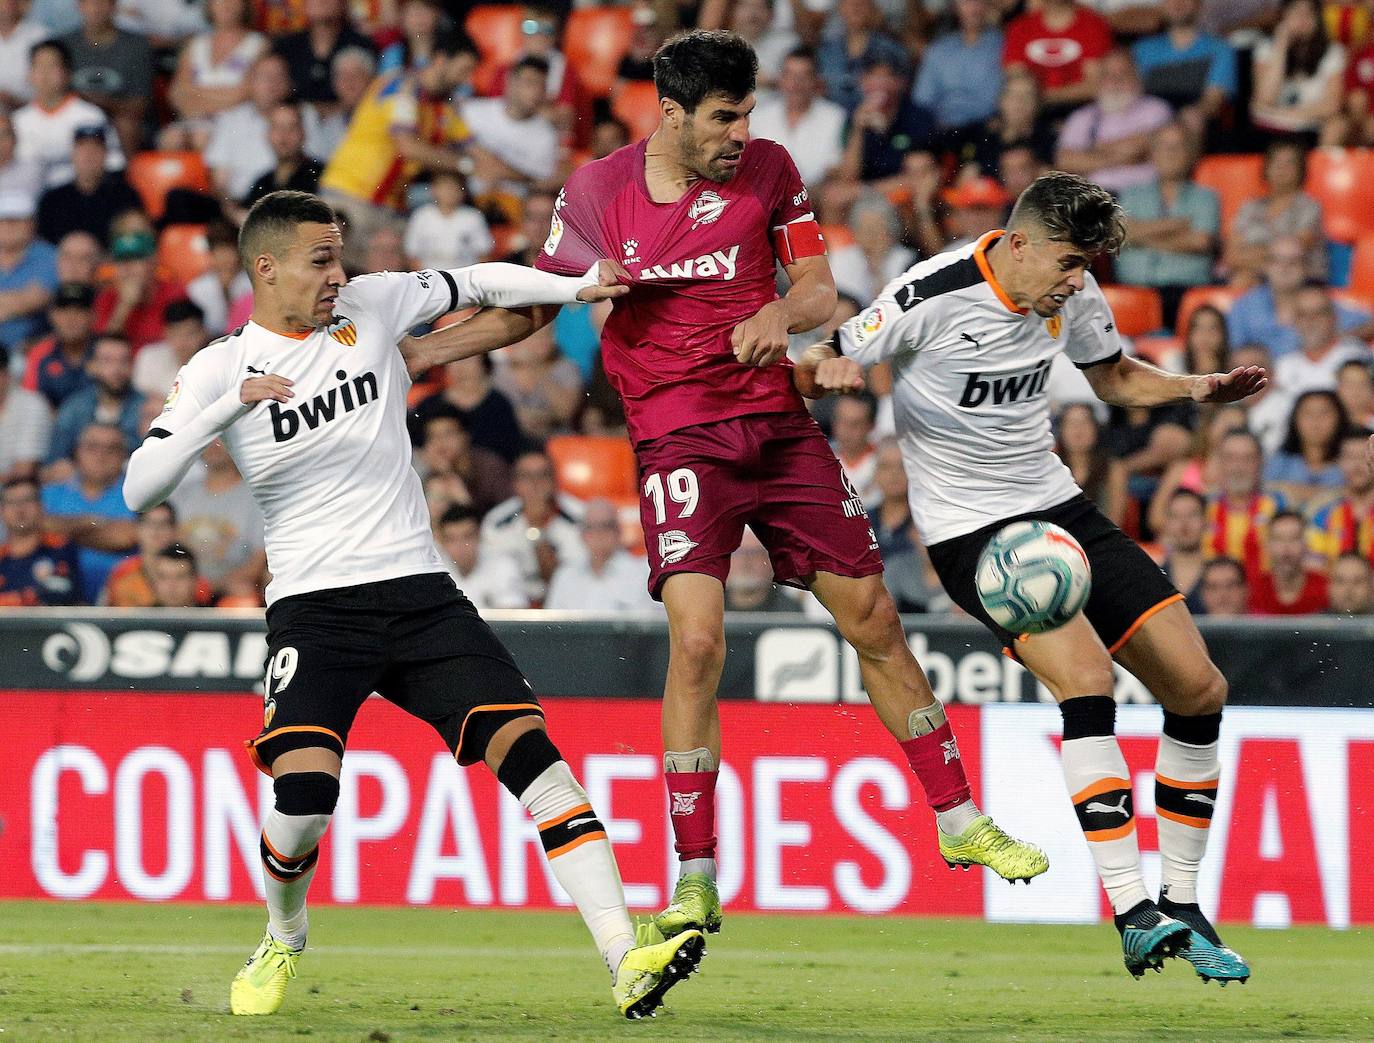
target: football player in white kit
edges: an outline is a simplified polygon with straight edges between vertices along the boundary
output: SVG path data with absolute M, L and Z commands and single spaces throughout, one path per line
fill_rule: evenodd
M 407 365 L 397 344 L 409 328 L 469 305 L 523 306 L 609 299 L 624 292 L 597 266 L 582 279 L 562 278 L 513 265 L 485 264 L 454 271 L 374 274 L 348 281 L 341 265 L 342 236 L 330 206 L 306 193 L 276 191 L 255 204 L 240 230 L 239 253 L 255 289 L 251 322 L 199 352 L 180 372 L 160 416 L 129 464 L 123 492 L 132 510 L 144 511 L 167 497 L 211 439 L 222 437 L 264 514 L 271 582 L 267 589 L 268 652 L 263 729 L 247 746 L 257 766 L 274 777 L 275 806 L 264 823 L 260 849 L 269 916 L 265 937 L 230 986 L 234 1014 L 271 1014 L 279 1008 L 307 938 L 306 894 L 339 792 L 341 761 L 353 718 L 373 690 L 435 727 L 460 765 L 483 761 L 530 812 L 556 877 L 580 910 L 611 972 L 617 1007 L 630 1019 L 653 1013 L 667 989 L 694 969 L 705 948 L 701 932 L 686 931 L 666 941 L 651 928 L 635 930 L 626 910 L 621 879 L 605 829 L 545 730 L 537 698 L 506 649 L 455 586 L 435 546 L 406 428 Z
M 833 341 L 812 348 L 799 366 L 798 384 L 806 390 L 843 391 L 862 386 L 862 367 L 886 360 L 893 369 L 895 422 L 908 476 L 912 512 L 946 592 L 969 614 L 981 620 L 1055 695 L 1063 714 L 1062 764 L 1069 791 L 1121 932 L 1125 964 L 1136 977 L 1174 954 L 1188 959 L 1204 980 L 1246 980 L 1251 970 L 1219 937 L 1198 906 L 1197 880 L 1218 787 L 1217 741 L 1227 690 L 1179 593 L 1149 557 L 1084 497 L 1053 447 L 1046 383 L 1052 358 L 1062 351 L 1080 368 L 1101 400 L 1123 406 L 1153 406 L 1177 401 L 1235 402 L 1264 388 L 1267 375 L 1254 367 L 1207 375 L 1172 375 L 1124 354 L 1109 306 L 1088 268 L 1099 254 L 1117 250 L 1126 236 L 1122 212 L 1107 191 L 1075 175 L 1055 172 L 1040 177 L 1020 196 L 1005 231 L 991 231 L 975 243 L 922 261 L 886 286 L 872 306 L 842 326 Z M 990 620 L 975 591 L 975 564 L 988 539 L 1007 523 L 1040 518 L 1068 529 L 1087 551 L 1094 578 L 1085 610 L 1061 629 L 1034 635 L 1007 633 Z M 1141 872 L 1128 768 L 1114 736 L 1113 657 L 1149 687 L 1165 710 L 1154 793 L 1164 883 L 1158 903 L 1147 893 Z

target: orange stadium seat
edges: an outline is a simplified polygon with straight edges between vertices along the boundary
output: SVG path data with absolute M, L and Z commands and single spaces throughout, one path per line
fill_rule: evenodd
M 853 233 L 847 225 L 841 224 L 827 224 L 820 227 L 827 249 L 831 251 L 854 244 L 855 240 Z
M 1263 175 L 1263 156 L 1259 154 L 1238 154 L 1234 155 L 1211 155 L 1203 157 L 1198 164 L 1194 177 L 1196 182 L 1215 191 L 1220 198 L 1222 235 L 1228 233 L 1237 212 L 1246 201 L 1263 196 L 1266 191 Z
M 1306 189 L 1322 204 L 1324 231 L 1328 238 L 1345 243 L 1354 243 L 1362 234 L 1374 232 L 1374 206 L 1370 206 L 1370 185 L 1374 183 L 1374 151 L 1366 149 L 1320 148 L 1310 153 Z
M 556 436 L 548 441 L 546 449 L 555 466 L 558 486 L 561 491 L 581 499 L 606 498 L 618 503 L 624 503 L 637 498 L 636 464 L 632 447 L 625 438 L 605 436 Z
M 1180 337 L 1173 336 L 1145 336 L 1135 339 L 1134 346 L 1138 356 L 1158 366 L 1172 370 L 1175 364 L 1183 358 L 1183 343 Z
M 171 280 L 184 286 L 208 270 L 211 263 L 211 256 L 206 234 L 206 226 L 198 224 L 179 224 L 166 226 L 159 238 L 157 257 L 158 268 Z
M 514 62 L 522 48 L 521 24 L 526 13 L 522 6 L 511 4 L 483 4 L 470 9 L 464 23 L 465 30 L 479 49 L 481 60 L 473 79 L 480 94 L 492 93 L 499 71 Z
M 628 126 L 632 141 L 637 141 L 652 134 L 659 124 L 660 116 L 659 102 L 655 86 L 650 82 L 627 82 L 613 97 L 611 106 L 613 114 Z
M 1163 310 L 1159 292 L 1151 288 L 1121 285 L 1102 285 L 1101 289 L 1113 314 L 1119 331 L 1125 336 L 1138 337 L 1159 331 L 1163 325 Z
M 1176 326 L 1176 331 L 1179 337 L 1185 337 L 1189 320 L 1196 309 L 1204 305 L 1211 305 L 1217 308 L 1224 314 L 1228 313 L 1233 303 L 1244 291 L 1230 286 L 1201 286 L 1189 289 L 1184 295 L 1180 304 Z
M 172 152 L 150 151 L 137 154 L 129 162 L 127 172 L 128 181 L 139 194 L 150 217 L 156 220 L 164 214 L 167 193 L 174 188 L 184 188 L 208 193 L 211 186 L 209 171 L 201 155 L 196 152 Z
M 628 51 L 633 30 L 631 9 L 627 7 L 590 7 L 574 10 L 566 23 L 562 49 L 579 82 L 594 97 L 608 97 L 615 81 L 620 63 Z
M 516 250 L 524 247 L 523 236 L 519 226 L 510 224 L 495 224 L 490 227 L 490 231 L 494 244 L 490 255 L 492 260 L 500 260 L 506 257 Z
M 1348 291 L 1366 298 L 1374 298 L 1374 234 L 1361 236 L 1355 243 L 1349 276 Z

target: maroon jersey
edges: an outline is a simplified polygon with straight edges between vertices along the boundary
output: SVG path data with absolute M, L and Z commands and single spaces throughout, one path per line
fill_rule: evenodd
M 617 258 L 631 274 L 634 286 L 628 295 L 616 300 L 602 336 L 602 359 L 608 377 L 624 402 L 631 442 L 638 443 L 682 428 L 751 414 L 805 411 L 786 361 L 761 369 L 738 363 L 730 340 L 734 327 L 776 298 L 773 229 L 811 218 L 808 194 L 786 149 L 770 140 L 749 141 L 733 179 L 723 184 L 699 180 L 675 203 L 655 203 L 650 197 L 644 173 L 646 139 L 576 170 L 558 197 L 550 233 L 535 266 L 554 273 L 582 275 L 599 258 Z

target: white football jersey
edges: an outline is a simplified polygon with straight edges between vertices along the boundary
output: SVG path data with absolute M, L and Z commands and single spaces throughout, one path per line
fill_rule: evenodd
M 161 416 L 153 423 L 149 437 L 169 436 L 250 376 L 275 373 L 294 381 L 289 403 L 257 402 L 221 435 L 262 511 L 271 581 L 265 594 L 268 605 L 288 595 L 448 570 L 434 543 L 420 480 L 413 468 L 406 422 L 409 375 L 396 343 L 409 329 L 444 313 L 479 302 L 461 272 L 427 271 L 412 273 L 383 273 L 351 279 L 339 292 L 333 324 L 297 338 L 272 332 L 253 321 L 201 350 L 180 371 Z
M 1063 502 L 1079 491 L 1069 470 L 1054 453 L 1046 385 L 1052 359 L 1062 350 L 1080 368 L 1112 360 L 1123 352 L 1111 312 L 1093 276 L 1085 275 L 1085 289 L 1069 298 L 1057 316 L 1047 319 L 1015 307 L 994 279 L 985 253 L 1002 233 L 993 231 L 976 242 L 922 261 L 888 284 L 871 307 L 841 326 L 836 339 L 840 352 L 866 366 L 888 359 L 892 365 L 895 426 L 906 466 L 913 517 L 926 544 L 935 543 L 968 533 L 994 522 Z

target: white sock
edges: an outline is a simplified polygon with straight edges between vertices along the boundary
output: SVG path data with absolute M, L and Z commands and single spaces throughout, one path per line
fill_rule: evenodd
M 982 813 L 971 799 L 944 811 L 936 811 L 937 826 L 946 836 L 955 837 L 963 833 Z
M 701 873 L 706 875 L 713 881 L 717 879 L 717 861 L 713 858 L 695 858 L 680 862 L 679 877 L 694 873 Z
M 518 798 L 539 827 L 541 839 L 555 877 L 573 899 L 614 979 L 624 954 L 635 945 L 635 933 L 626 905 L 623 886 L 611 845 L 585 794 L 566 763 L 560 760 L 541 773 Z
M 1217 742 L 1202 746 L 1190 745 L 1163 734 L 1159 744 L 1156 767 L 1156 815 L 1161 863 L 1162 891 L 1173 901 L 1184 904 L 1197 903 L 1197 875 L 1205 851 L 1215 803 L 1220 774 Z
M 260 849 L 269 919 L 268 930 L 274 938 L 291 948 L 299 950 L 304 948 L 308 925 L 306 897 L 318 858 L 318 845 L 329 824 L 330 815 L 286 815 L 274 809 L 268 814 L 263 828 Z
M 1064 740 L 1062 746 L 1062 767 L 1079 821 L 1114 911 L 1119 914 L 1150 898 L 1143 882 L 1133 809 L 1132 786 L 1124 758 L 1114 735 L 1096 735 Z

